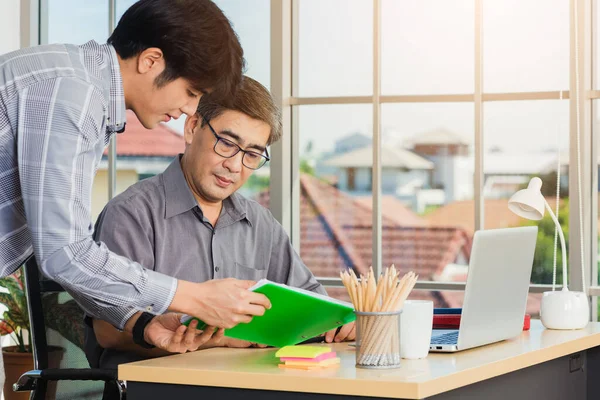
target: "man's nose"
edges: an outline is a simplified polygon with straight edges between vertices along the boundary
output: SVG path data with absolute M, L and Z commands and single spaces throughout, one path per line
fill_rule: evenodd
M 224 165 L 230 172 L 240 172 L 243 167 L 243 165 L 242 161 L 244 153 L 240 150 L 237 154 L 232 157 L 225 160 Z
M 195 114 L 197 110 L 200 99 L 197 99 L 193 98 L 180 109 L 182 113 L 186 114 L 187 116 L 191 116 Z

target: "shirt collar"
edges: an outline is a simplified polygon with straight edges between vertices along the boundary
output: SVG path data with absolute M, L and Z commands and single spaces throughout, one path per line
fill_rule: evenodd
M 191 191 L 182 171 L 180 161 L 181 155 L 178 155 L 162 174 L 164 183 L 166 205 L 165 214 L 165 218 L 170 218 L 174 216 L 188 211 L 197 206 L 197 202 Z
M 94 52 L 100 55 L 101 63 L 108 67 L 107 75 L 110 76 L 110 82 L 108 111 L 107 128 L 108 132 L 115 132 L 120 133 L 125 130 L 126 120 L 126 109 L 123 85 L 117 54 L 113 46 L 109 44 L 99 44 L 92 40 L 81 46 Z
M 188 211 L 199 205 L 198 204 L 186 180 L 181 167 L 181 161 L 182 153 L 173 160 L 173 161 L 162 174 L 164 183 L 166 205 L 165 214 L 165 218 L 170 218 Z M 227 224 L 246 219 L 251 223 L 247 216 L 247 208 L 245 199 L 237 193 L 234 193 L 223 201 L 223 209 L 219 218 L 219 225 Z
M 123 84 L 120 68 L 116 51 L 112 45 L 106 45 L 107 50 L 110 54 L 109 61 L 111 72 L 110 102 L 109 107 L 109 126 L 114 129 L 115 132 L 120 133 L 125 130 L 126 120 L 126 109 Z
M 235 192 L 230 196 L 224 200 L 223 205 L 224 210 L 230 217 L 232 221 L 239 221 L 245 218 L 252 227 L 252 222 L 248 215 L 247 208 L 247 200 L 242 196 Z M 220 220 L 223 215 L 221 212 Z

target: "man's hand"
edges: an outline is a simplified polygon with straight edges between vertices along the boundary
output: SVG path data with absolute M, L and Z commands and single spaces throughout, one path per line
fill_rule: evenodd
M 256 282 L 231 278 L 211 280 L 201 283 L 194 283 L 178 280 L 178 287 L 170 309 L 183 312 L 196 317 L 208 324 L 216 327 L 228 329 L 240 323 L 247 323 L 251 321 L 253 316 L 262 316 L 271 306 L 270 302 L 265 295 L 247 290 Z
M 347 341 L 351 341 L 355 340 L 356 334 L 355 328 L 355 324 L 356 323 L 352 322 L 342 326 L 338 334 L 336 335 L 337 328 L 332 330 L 328 331 L 325 336 L 325 342 L 330 343 L 334 341 L 337 342 Z
M 163 350 L 173 353 L 183 353 L 196 350 L 209 341 L 219 342 L 223 337 L 224 330 L 215 328 L 214 326 L 208 326 L 202 331 L 197 331 L 197 321 L 193 320 L 188 327 L 180 323 L 181 314 L 173 313 L 167 313 L 161 315 L 155 316 L 146 327 L 144 333 L 144 339 L 149 343 Z

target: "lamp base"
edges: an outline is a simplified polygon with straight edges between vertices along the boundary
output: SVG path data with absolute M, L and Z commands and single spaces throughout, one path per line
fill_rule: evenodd
M 590 309 L 588 297 L 584 292 L 572 292 L 564 289 L 561 291 L 551 291 L 543 293 L 540 312 L 541 321 L 544 326 L 549 329 L 568 330 L 581 329 L 588 325 L 590 318 Z

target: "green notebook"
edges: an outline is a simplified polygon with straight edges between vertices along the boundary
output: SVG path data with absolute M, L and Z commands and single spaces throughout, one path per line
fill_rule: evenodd
M 352 304 L 315 293 L 262 279 L 249 290 L 266 295 L 271 302 L 272 307 L 266 311 L 263 316 L 255 317 L 248 323 L 242 323 L 225 331 L 225 336 L 271 346 L 280 347 L 297 344 L 345 324 L 356 320 Z M 188 325 L 193 318 L 185 315 L 181 320 L 183 324 Z M 197 329 L 201 329 L 206 325 L 200 321 Z

